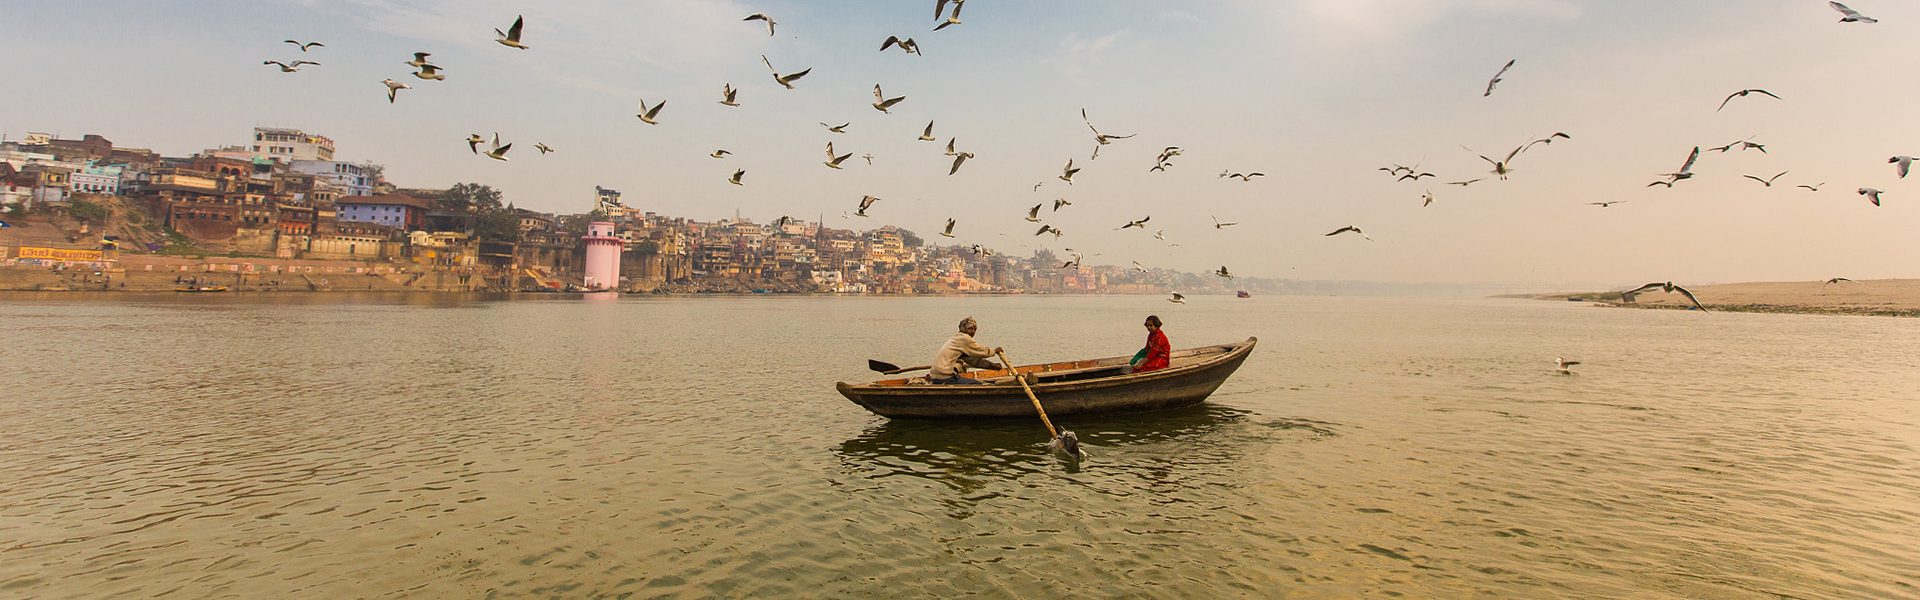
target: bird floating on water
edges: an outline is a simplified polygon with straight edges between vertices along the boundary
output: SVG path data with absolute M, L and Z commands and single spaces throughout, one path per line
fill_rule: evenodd
M 1860 13 L 1837 1 L 1830 1 L 1829 4 L 1833 9 L 1843 14 L 1843 18 L 1838 22 L 1845 23 L 1849 22 L 1872 23 L 1878 23 L 1877 19 L 1865 16 Z
M 517 16 L 516 20 L 505 33 L 496 28 L 495 32 L 497 36 L 496 42 L 504 46 L 522 50 L 530 48 L 521 42 L 521 36 L 524 23 L 524 16 Z
M 307 52 L 314 47 L 326 47 L 322 42 L 307 42 L 303 43 L 292 39 L 288 39 L 283 42 L 295 45 L 303 52 Z
M 665 102 L 664 100 L 650 108 L 645 104 L 644 99 L 639 99 L 638 104 L 640 112 L 636 116 L 643 122 L 650 125 L 658 125 L 657 115 L 664 106 Z
M 1733 93 L 1727 96 L 1716 110 L 1718 112 L 1724 109 L 1731 100 L 1737 97 L 1744 97 L 1755 93 L 1771 97 L 1777 100 L 1782 100 L 1779 96 L 1762 89 L 1745 89 Z
M 754 13 L 742 19 L 744 21 L 761 20 L 765 22 L 770 36 L 774 36 L 776 23 L 774 19 L 763 13 Z

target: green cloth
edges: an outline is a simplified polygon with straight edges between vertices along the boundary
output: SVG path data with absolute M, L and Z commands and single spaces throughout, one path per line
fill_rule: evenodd
M 1143 348 L 1134 355 L 1130 361 L 1129 365 L 1137 365 L 1145 359 L 1148 353 L 1147 348 Z

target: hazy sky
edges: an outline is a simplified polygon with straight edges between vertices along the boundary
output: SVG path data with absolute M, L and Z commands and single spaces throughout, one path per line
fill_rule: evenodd
M 1282 0 L 1029 2 L 969 0 L 960 26 L 933 33 L 933 2 L 348 0 L 201 4 L 96 1 L 11 3 L 5 18 L 10 88 L 0 124 L 11 140 L 29 131 L 104 135 L 118 143 L 177 155 L 249 141 L 252 126 L 298 127 L 334 138 L 341 159 L 381 162 L 401 187 L 439 187 L 466 180 L 494 185 L 518 206 L 561 213 L 589 210 L 595 184 L 622 190 L 630 206 L 696 219 L 818 217 L 835 227 L 905 226 L 929 237 L 951 216 L 959 239 L 1018 253 L 1040 246 L 1086 252 L 1091 263 L 1152 265 L 1288 278 L 1450 282 L 1632 283 L 1920 277 L 1920 176 L 1897 180 L 1888 156 L 1920 153 L 1920 6 L 1904 0 L 1857 0 L 1850 5 L 1882 23 L 1842 25 L 1824 0 Z M 1689 150 L 1752 137 L 1770 152 L 1705 153 L 1693 178 L 1670 190 L 1643 186 L 1680 166 Z M 1523 142 L 1558 131 L 1574 136 L 1516 159 L 1511 181 L 1499 182 L 1466 146 L 1497 158 Z M 506 164 L 469 155 L 464 136 L 496 132 L 516 144 Z M 1075 204 L 1045 217 L 1068 235 L 1035 239 L 1025 208 L 1063 196 Z M 914 140 L 930 118 L 937 134 L 978 155 L 952 177 L 939 144 Z M 415 51 L 430 51 L 449 79 L 420 82 L 403 63 Z M 1439 174 L 1439 180 L 1398 183 L 1374 169 L 1397 161 Z M 1139 135 L 1107 146 L 1093 162 L 1082 106 L 1105 133 Z M 814 69 L 793 91 L 778 88 L 759 59 L 765 53 L 782 72 Z M 491 41 L 519 13 L 527 17 L 524 52 Z M 915 37 L 925 56 L 876 51 L 888 34 Z M 887 116 L 869 107 L 873 84 L 908 98 Z M 634 118 L 636 98 L 669 102 L 655 127 Z M 856 155 L 839 172 L 822 166 L 825 141 Z M 1157 152 L 1170 144 L 1186 149 L 1166 173 L 1149 173 Z M 323 63 L 288 75 L 259 61 L 299 57 Z M 1714 112 L 1725 94 L 1764 87 L 1786 101 L 1752 96 Z M 1490 98 L 1480 96 L 1488 78 L 1511 58 L 1519 61 Z M 869 219 L 843 218 L 866 193 L 882 198 Z M 1363 227 L 1376 241 L 1320 235 L 1347 224 Z M 776 17 L 778 36 L 740 18 L 756 11 Z M 381 78 L 414 85 L 389 106 Z M 738 109 L 716 104 L 724 82 L 740 89 Z M 1055 178 L 1069 157 L 1082 168 L 1071 187 Z M 1224 170 L 1267 172 L 1250 183 L 1215 177 Z M 1879 209 L 1854 192 L 1861 186 L 1887 190 Z M 1790 171 L 1771 189 L 1741 177 Z M 1151 215 L 1148 230 L 1114 231 L 1121 223 Z M 283 38 L 326 42 L 304 56 Z M 820 122 L 853 122 L 846 135 L 827 134 Z M 745 187 L 724 182 L 735 168 L 748 169 Z M 1215 231 L 1207 213 L 1242 225 Z M 716 147 L 736 153 L 726 161 L 706 157 Z M 1489 177 L 1465 189 L 1442 182 Z M 1180 248 L 1151 239 L 1157 228 Z M 1585 202 L 1626 200 L 1605 210 Z

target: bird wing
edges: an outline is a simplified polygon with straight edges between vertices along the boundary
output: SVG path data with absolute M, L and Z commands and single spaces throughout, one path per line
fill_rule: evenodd
M 925 128 L 922 135 L 924 137 L 931 137 L 932 135 L 933 126 L 934 122 L 930 121 Z
M 1698 300 L 1696 296 L 1690 291 L 1683 287 L 1677 286 L 1673 286 L 1673 290 L 1682 294 L 1697 308 L 1703 312 L 1708 312 Z
M 1039 212 L 1043 205 L 1041 204 L 1037 204 L 1029 210 L 1028 215 L 1029 218 L 1036 218 Z
M 524 20 L 524 16 L 519 16 L 513 24 L 509 27 L 507 34 L 508 39 L 518 41 L 521 36 Z
M 1771 184 L 1775 180 L 1788 173 L 1788 171 L 1783 171 L 1768 179 L 1768 183 Z
M 1768 180 L 1763 179 L 1750 175 L 1743 175 L 1743 177 L 1755 180 L 1755 181 L 1763 183 L 1769 183 Z
M 1743 92 L 1737 92 L 1730 94 L 1725 98 L 1720 106 L 1716 110 L 1716 112 L 1723 110 L 1726 105 L 1734 98 L 1745 94 L 1744 90 Z
M 895 45 L 899 44 L 900 39 L 896 36 L 890 35 L 883 41 L 883 45 L 879 50 L 884 51 Z
M 1762 94 L 1773 98 L 1777 100 L 1782 100 L 1779 96 L 1765 90 L 1759 89 L 1752 89 L 1754 90 L 1749 90 L 1750 92 Z
M 835 155 L 834 151 L 833 142 L 829 141 L 826 146 L 825 153 L 829 160 L 833 159 Z
M 776 77 L 779 75 L 765 55 L 762 55 L 763 62 Z
M 1858 12 L 1837 1 L 1830 1 L 1829 5 L 1834 9 L 1849 17 L 1857 17 L 1861 15 Z
M 945 229 L 945 233 L 951 234 L 956 224 L 956 220 L 951 218 L 946 221 L 947 223 Z
M 782 82 L 791 82 L 799 79 L 810 73 L 810 68 L 779 78 Z
M 960 153 L 955 155 L 955 159 L 950 169 L 949 175 L 955 174 L 962 164 L 970 154 L 966 153 Z
M 1700 149 L 1697 145 L 1692 151 L 1690 155 L 1678 173 L 1690 173 L 1690 170 L 1697 160 L 1700 154 Z
M 1662 289 L 1666 286 L 1665 282 L 1657 282 L 1653 283 L 1649 283 L 1634 289 L 1620 293 L 1624 296 L 1636 295 L 1642 292 L 1655 289 Z

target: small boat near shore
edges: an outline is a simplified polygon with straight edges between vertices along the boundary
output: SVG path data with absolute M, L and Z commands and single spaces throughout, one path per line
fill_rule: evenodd
M 1137 374 L 1128 369 L 1131 355 L 1014 367 L 1021 375 L 1031 378 L 1032 390 L 1051 415 L 1154 410 L 1188 406 L 1202 402 L 1232 375 L 1257 345 L 1257 337 L 1238 342 L 1172 351 L 1168 368 Z M 890 418 L 948 419 L 1031 418 L 1036 413 L 1032 404 L 1008 370 L 976 370 L 968 373 L 987 385 L 929 385 L 923 377 L 882 380 L 864 384 L 837 383 L 836 387 L 843 396 L 876 414 Z
M 203 285 L 201 286 L 187 286 L 174 288 L 176 292 L 202 293 L 207 292 L 228 292 L 230 287 L 222 285 Z

